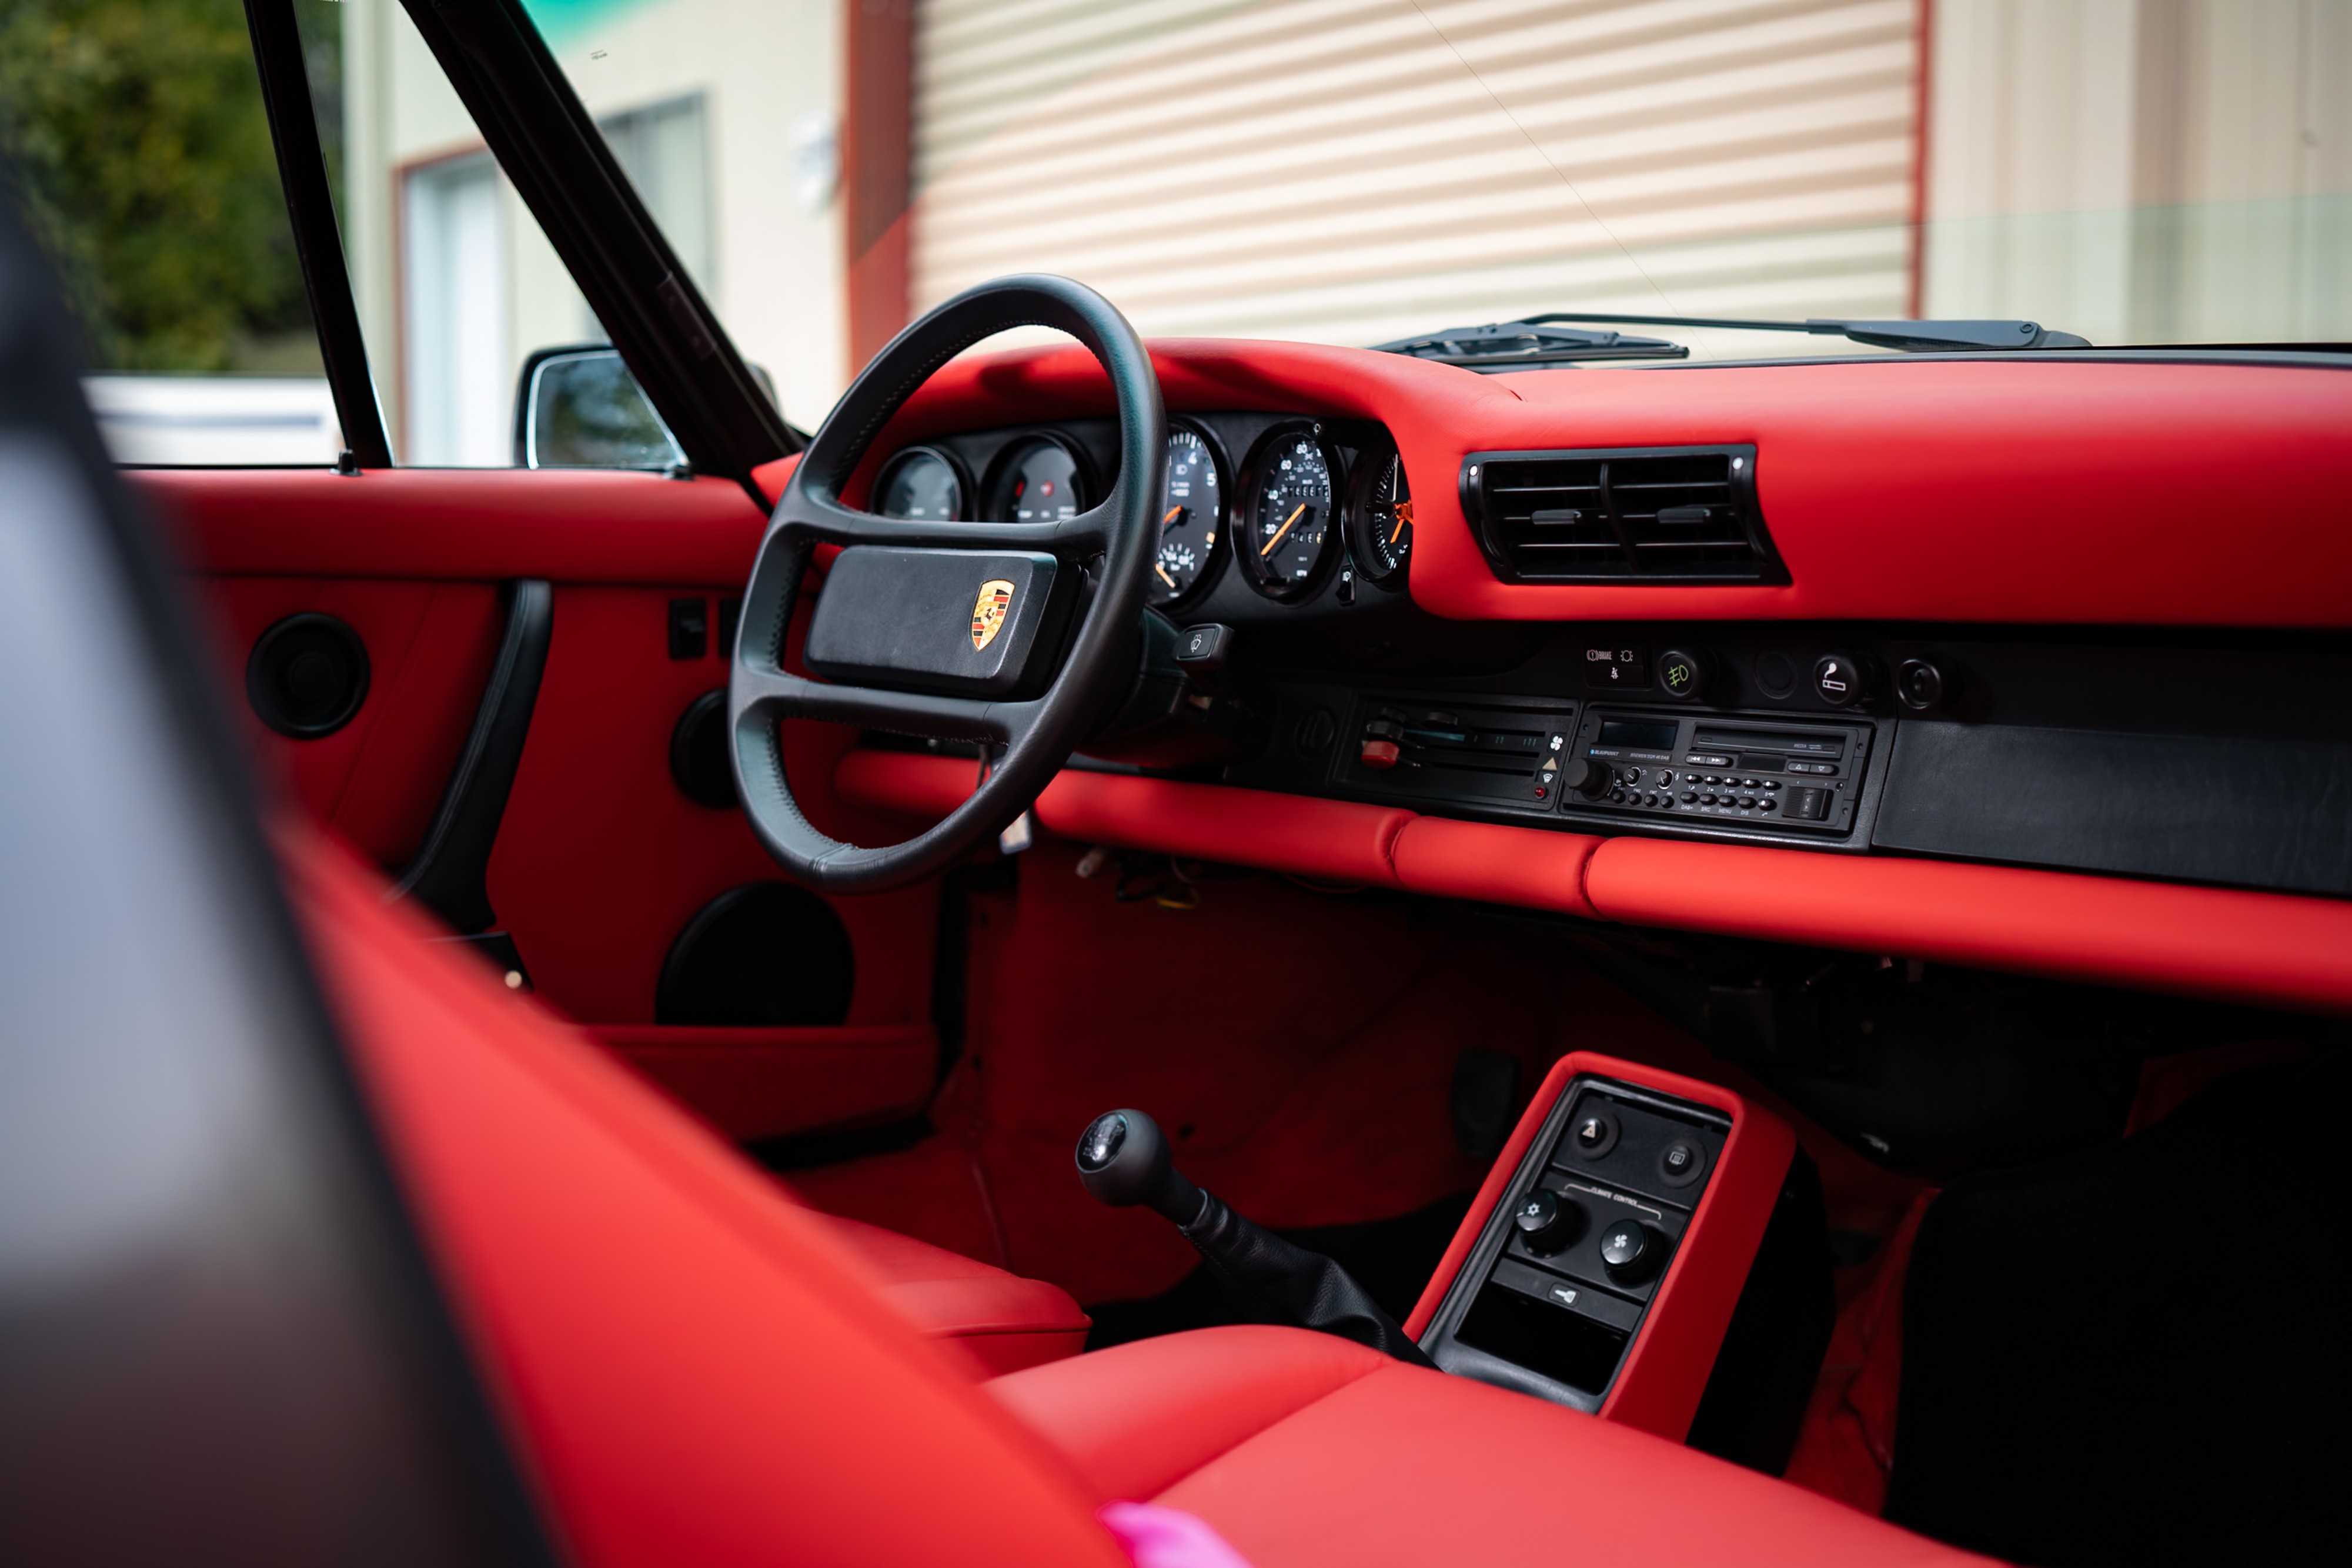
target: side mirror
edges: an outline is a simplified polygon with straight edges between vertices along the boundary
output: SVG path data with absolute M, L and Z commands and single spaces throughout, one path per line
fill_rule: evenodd
M 666 470 L 685 465 L 684 452 L 616 350 L 605 345 L 572 345 L 536 350 L 525 362 L 520 376 L 514 426 L 516 465 L 530 468 L 582 467 Z

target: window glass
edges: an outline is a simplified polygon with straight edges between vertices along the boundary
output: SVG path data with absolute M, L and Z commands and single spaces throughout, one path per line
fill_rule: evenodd
M 312 95 L 337 195 L 337 214 L 373 378 L 397 463 L 421 466 L 509 466 L 523 448 L 518 416 L 526 365 L 547 350 L 600 345 L 606 336 L 537 223 L 491 156 L 482 136 L 397 0 L 293 0 L 311 68 Z M 631 381 L 622 387 L 639 417 L 653 417 Z
M 342 442 L 325 378 L 262 101 L 243 8 L 237 0 L 11 0 L 0 8 L 0 149 L 32 229 L 56 267 L 93 372 L 85 383 L 106 440 L 119 461 L 160 464 L 331 464 Z

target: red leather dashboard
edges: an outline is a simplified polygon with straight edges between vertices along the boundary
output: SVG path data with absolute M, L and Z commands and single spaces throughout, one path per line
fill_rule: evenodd
M 1512 620 L 1785 619 L 2261 627 L 2352 627 L 2352 532 L 2340 476 L 2352 463 L 2352 372 L 2299 366 L 2097 361 L 1885 359 L 1832 363 L 1533 372 L 1491 377 L 1399 356 L 1292 343 L 1161 340 L 1152 350 L 1170 409 L 1301 411 L 1382 421 L 1399 442 L 1417 504 L 1412 597 L 1444 617 Z M 1462 459 L 1472 451 L 1754 443 L 1761 510 L 1793 580 L 1785 587 L 1536 586 L 1497 582 L 1472 537 L 1455 492 Z M 1110 412 L 1106 382 L 1090 356 L 1074 348 L 953 362 L 920 391 L 877 444 L 868 469 L 904 443 L 947 431 Z M 2254 529 L 2260 549 L 2223 545 Z
M 2352 529 L 2340 476 L 2352 469 L 2352 374 L 2317 365 L 2127 361 L 2116 358 L 1913 359 L 1485 376 L 1402 357 L 1294 343 L 1171 340 L 1153 349 L 1171 409 L 1300 411 L 1381 420 L 1400 442 L 1419 506 L 1412 596 L 1444 617 L 1498 620 L 1739 619 L 2352 629 Z M 2337 901 L 1985 865 L 1614 838 L 1446 821 L 1397 809 L 1135 777 L 1066 772 L 1037 803 L 1046 828 L 1079 839 L 1452 897 L 2308 1007 L 2352 1009 L 2352 906 Z M 189 564 L 210 574 L 705 585 L 746 574 L 763 521 L 741 486 L 626 473 L 412 470 L 388 475 L 177 470 L 137 476 L 173 520 Z M 1465 454 L 1486 449 L 1754 442 L 1760 507 L 1792 580 L 1785 587 L 1535 586 L 1496 581 L 1463 518 L 1454 483 Z M 875 444 L 867 470 L 901 444 L 939 433 L 1109 413 L 1107 383 L 1090 356 L 1072 348 L 964 359 L 938 372 Z M 970 789 L 970 764 L 850 750 L 832 779 L 846 802 L 923 821 Z M 790 462 L 761 470 L 761 487 L 780 488 Z

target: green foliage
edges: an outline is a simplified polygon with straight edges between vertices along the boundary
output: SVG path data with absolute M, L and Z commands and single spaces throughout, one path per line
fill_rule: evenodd
M 309 314 L 240 0 L 0 0 L 0 152 L 12 168 L 29 222 L 55 261 L 100 368 L 212 371 L 230 369 L 255 340 L 310 329 Z

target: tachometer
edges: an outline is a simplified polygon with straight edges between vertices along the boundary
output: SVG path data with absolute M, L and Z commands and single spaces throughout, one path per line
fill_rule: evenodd
M 1061 521 L 1074 517 L 1086 506 L 1084 473 L 1077 454 L 1058 437 L 1039 434 L 1018 442 L 999 458 L 989 485 L 985 515 L 992 521 L 1028 523 Z
M 1318 579 L 1331 542 L 1335 489 L 1334 465 L 1315 427 L 1298 426 L 1277 430 L 1262 443 L 1253 462 L 1235 551 L 1254 586 L 1276 598 L 1294 598 L 1310 590 Z
M 1413 512 L 1406 476 L 1395 448 L 1383 445 L 1365 454 L 1363 467 L 1357 480 L 1350 515 L 1352 552 L 1361 575 L 1377 584 L 1394 585 L 1406 570 L 1413 538 Z
M 966 506 L 968 490 L 960 467 L 944 454 L 929 447 L 908 447 L 893 455 L 878 476 L 874 487 L 871 509 L 880 516 L 904 520 L 930 521 L 961 521 L 971 516 Z
M 1159 540 L 1152 573 L 1147 584 L 1150 603 L 1165 605 L 1188 595 L 1204 580 L 1223 529 L 1223 493 L 1216 456 L 1204 436 L 1193 428 L 1171 423 L 1169 434 L 1167 473 L 1161 499 Z

